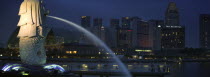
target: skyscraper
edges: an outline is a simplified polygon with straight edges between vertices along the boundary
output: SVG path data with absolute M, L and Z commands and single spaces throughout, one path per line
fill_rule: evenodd
M 120 20 L 118 19 L 111 19 L 110 22 L 110 27 L 106 28 L 106 43 L 107 43 L 109 47 L 113 48 L 117 47 L 117 30 L 120 29 Z
M 122 17 L 122 28 L 125 29 L 130 29 L 131 23 L 131 19 L 128 17 Z
M 177 6 L 176 8 L 176 3 L 172 2 L 170 2 L 166 11 L 165 16 L 165 21 L 166 25 L 171 26 L 178 26 L 179 24 L 179 12 Z
M 150 35 L 153 41 L 153 50 L 161 50 L 161 31 L 162 27 L 166 24 L 164 24 L 164 20 L 151 20 L 150 19 L 149 24 L 152 28 L 152 35 Z
M 132 30 L 130 29 L 126 29 L 120 28 L 122 29 L 117 29 L 117 46 L 120 48 L 131 48 L 132 46 Z
M 171 2 L 171 4 L 170 2 L 166 11 L 165 18 L 165 26 L 162 27 L 161 32 L 161 47 L 164 49 L 171 49 L 184 48 L 185 46 L 185 28 L 181 26 L 180 27 L 179 20 L 179 15 L 178 8 L 177 8 L 175 3 L 173 2 Z
M 110 26 L 113 28 L 119 28 L 120 26 L 120 20 L 118 19 L 111 19 L 110 22 Z
M 167 48 L 165 49 L 169 49 L 173 48 L 171 49 L 184 48 L 185 46 L 185 28 L 181 26 L 167 26 L 163 28 L 162 27 L 161 34 L 161 38 L 162 36 L 161 41 L 161 45 L 163 49 Z
M 105 41 L 105 27 L 103 26 L 103 22 L 102 18 L 95 18 L 94 17 L 93 22 L 92 32 L 102 40 Z
M 200 17 L 199 21 L 200 19 L 200 27 L 199 25 L 200 31 L 200 46 L 201 48 L 205 48 L 209 49 L 210 47 L 210 14 L 201 14 Z
M 151 48 L 152 48 L 152 38 L 150 38 L 151 32 L 150 34 L 151 29 L 150 31 L 150 26 L 148 22 L 146 21 L 142 21 L 144 20 L 140 21 L 139 24 L 138 22 L 139 26 L 137 26 L 138 31 L 137 32 L 137 37 L 138 41 L 137 39 L 138 45 L 141 49 L 142 48 L 148 48 L 146 49 Z
M 81 26 L 85 28 L 90 27 L 91 27 L 91 17 L 89 16 L 81 16 Z
M 101 27 L 102 25 L 102 18 L 94 18 L 93 21 L 93 25 L 94 27 L 97 26 Z
M 134 48 L 139 47 L 138 42 L 137 43 L 138 40 L 138 36 L 137 38 L 138 32 L 137 26 L 138 27 L 141 25 L 139 23 L 141 22 L 141 18 L 137 17 L 132 17 L 131 20 L 131 24 L 130 28 L 132 29 L 132 47 L 136 47 Z

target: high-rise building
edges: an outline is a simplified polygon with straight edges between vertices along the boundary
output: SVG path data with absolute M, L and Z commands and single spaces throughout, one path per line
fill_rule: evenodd
M 165 16 L 165 24 L 169 26 L 178 26 L 179 24 L 179 12 L 177 6 L 176 8 L 176 3 L 172 2 L 170 2 L 166 11 Z
M 201 48 L 205 48 L 209 49 L 210 47 L 210 14 L 201 14 L 200 17 L 200 27 L 199 25 L 200 31 L 200 46 Z
M 111 19 L 110 22 L 110 26 L 113 28 L 119 28 L 120 26 L 120 20 L 118 19 Z
M 130 29 L 131 24 L 131 20 L 130 17 L 123 17 L 122 20 L 122 28 L 125 29 Z
M 148 48 L 146 49 L 151 48 L 152 48 L 153 44 L 152 46 L 152 38 L 150 37 L 151 33 L 150 30 L 151 32 L 150 27 L 150 26 L 148 22 L 146 21 L 142 21 L 144 20 L 140 21 L 139 24 L 138 22 L 139 26 L 137 26 L 138 32 L 137 30 L 137 35 L 138 41 L 137 39 L 138 45 L 140 48 Z
M 109 27 L 107 28 L 106 29 L 106 34 L 105 32 L 106 36 L 105 35 L 106 39 L 106 45 L 107 43 L 110 48 L 116 48 L 117 46 L 117 29 L 113 27 Z M 119 29 L 119 28 L 118 27 L 118 29 Z
M 181 26 L 167 26 L 163 28 L 162 27 L 161 34 L 162 38 L 161 39 L 161 47 L 164 49 L 169 49 L 173 48 L 171 49 L 184 48 L 185 46 L 185 28 Z
M 93 25 L 94 27 L 97 26 L 101 27 L 102 25 L 102 18 L 94 18 L 93 21 Z
M 153 40 L 153 48 L 151 49 L 156 50 L 161 50 L 161 29 L 164 25 L 164 20 L 151 20 L 150 19 L 149 24 L 152 28 L 152 32 L 151 37 Z M 153 34 L 153 35 L 152 36 L 152 34 Z
M 91 17 L 89 16 L 81 16 L 81 26 L 85 28 L 90 31 L 91 27 Z M 86 44 L 90 44 L 90 42 L 87 38 L 83 32 L 82 34 L 81 32 L 80 37 L 79 43 Z
M 122 48 L 131 48 L 132 46 L 132 31 L 134 31 L 130 29 L 126 29 L 120 28 L 122 29 L 117 29 L 117 47 Z
M 104 28 L 102 18 L 95 18 L 93 21 L 93 23 L 92 32 L 98 37 L 102 40 L 105 41 L 105 26 Z
M 165 16 L 165 26 L 162 26 L 161 31 L 161 48 L 166 49 L 170 49 L 185 48 L 185 28 L 181 26 L 180 27 L 179 20 L 179 15 L 178 8 L 177 8 L 175 3 L 174 2 L 170 2 L 172 3 L 169 3 Z
M 85 28 L 90 27 L 91 27 L 91 17 L 89 16 L 81 16 L 81 26 Z
M 138 47 L 138 42 L 137 41 L 138 39 L 137 34 L 138 36 L 138 31 L 137 27 L 141 26 L 140 25 L 139 23 L 141 22 L 141 18 L 137 17 L 132 17 L 131 20 L 131 24 L 130 28 L 133 30 L 132 33 L 132 47 L 134 48 L 138 48 L 139 46 Z

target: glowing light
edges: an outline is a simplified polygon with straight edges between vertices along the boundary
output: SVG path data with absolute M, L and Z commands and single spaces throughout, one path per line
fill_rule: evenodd
M 71 53 L 68 51 L 66 51 L 66 53 Z
M 135 50 L 137 52 L 152 52 L 152 50 L 137 50 L 139 49 Z
M 77 51 L 72 52 L 75 54 L 77 54 Z
M 148 68 L 149 66 L 150 65 L 145 65 L 142 67 Z
M 28 75 L 30 74 L 26 73 L 24 71 L 20 73 L 23 75 Z
M 88 68 L 88 65 L 86 64 L 82 64 L 82 67 L 86 69 Z
M 161 27 L 161 25 L 158 25 L 158 27 Z
M 114 65 L 112 66 L 117 67 L 119 65 Z
M 59 70 L 62 74 L 65 70 L 65 69 L 59 65 L 53 64 L 48 64 L 50 65 L 46 65 L 45 64 L 44 69 L 54 69 Z
M 4 71 L 9 71 L 14 70 L 18 71 L 19 69 L 24 68 L 19 64 L 9 64 L 5 65 L 2 69 Z
M 160 68 L 163 68 L 165 66 L 163 65 L 159 65 Z
M 131 30 L 126 30 L 129 31 L 133 31 Z
M 82 18 L 86 18 L 88 16 L 82 16 Z

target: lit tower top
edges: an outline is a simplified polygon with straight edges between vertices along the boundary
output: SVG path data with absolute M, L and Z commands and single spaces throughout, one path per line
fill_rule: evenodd
M 176 3 L 172 2 L 170 2 L 166 11 L 165 18 L 166 25 L 171 26 L 179 26 L 179 12 L 177 6 L 176 8 Z

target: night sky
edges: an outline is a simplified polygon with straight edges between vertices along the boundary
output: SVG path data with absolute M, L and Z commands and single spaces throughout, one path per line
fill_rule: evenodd
M 156 19 L 164 20 L 164 15 L 169 2 L 176 2 L 178 9 L 179 7 L 181 25 L 185 26 L 186 28 L 186 46 L 189 47 L 198 47 L 198 39 L 199 18 L 199 14 L 210 14 L 210 0 L 44 0 L 46 4 L 46 8 L 50 10 L 50 15 L 61 17 L 75 22 L 79 24 L 80 24 L 80 16 L 84 16 L 85 15 L 95 17 L 100 17 L 104 19 L 104 25 L 107 26 L 109 25 L 109 19 L 112 18 L 119 18 L 127 16 L 137 16 L 145 20 Z M 0 5 L 0 27 L 1 25 L 0 32 L 0 43 L 6 43 L 7 40 L 16 27 L 17 24 L 19 19 L 18 13 L 20 5 L 23 0 L 1 0 Z

